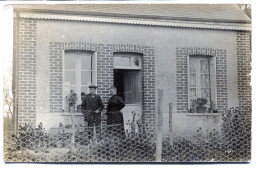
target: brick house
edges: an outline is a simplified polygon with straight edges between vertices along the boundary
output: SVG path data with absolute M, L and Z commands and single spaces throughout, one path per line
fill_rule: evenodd
M 221 118 L 221 113 L 231 107 L 241 106 L 244 110 L 248 111 L 248 118 L 251 119 L 251 89 L 250 85 L 251 39 L 251 21 L 237 5 L 108 5 L 19 5 L 14 8 L 14 79 L 13 91 L 15 95 L 15 112 L 17 125 L 28 123 L 37 126 L 41 121 L 47 129 L 57 127 L 60 123 L 67 124 L 71 123 L 65 99 L 72 88 L 78 95 L 80 105 L 81 93 L 88 93 L 87 85 L 94 84 L 98 86 L 97 94 L 101 95 L 105 107 L 110 96 L 109 89 L 113 86 L 117 87 L 119 93 L 125 98 L 126 106 L 123 111 L 125 118 L 125 122 L 132 119 L 132 111 L 143 116 L 145 123 L 149 126 L 155 128 L 157 114 L 158 96 L 158 89 L 163 89 L 162 108 L 163 131 L 166 135 L 169 130 L 169 120 L 172 120 L 172 128 L 175 135 L 184 134 L 190 134 L 200 127 L 207 129 L 214 128 L 218 129 Z M 207 110 L 203 113 L 191 112 L 193 99 L 202 97 L 207 99 Z M 78 111 L 75 115 L 77 124 L 83 123 L 83 115 Z M 169 106 L 172 102 L 172 118 L 169 118 Z

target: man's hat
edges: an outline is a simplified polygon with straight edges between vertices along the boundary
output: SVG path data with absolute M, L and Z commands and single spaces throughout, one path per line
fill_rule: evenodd
M 96 89 L 98 87 L 94 85 L 90 85 L 89 88 L 92 89 L 90 88 L 94 89 L 92 88 Z

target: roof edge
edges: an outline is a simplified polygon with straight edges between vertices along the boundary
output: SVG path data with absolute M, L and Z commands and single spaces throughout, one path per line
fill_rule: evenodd
M 251 24 L 237 23 L 212 22 L 195 21 L 179 20 L 169 20 L 155 19 L 151 19 L 123 17 L 112 17 L 96 15 L 97 16 L 89 15 L 91 16 L 85 15 L 76 15 L 45 13 L 20 12 L 19 15 L 20 18 L 40 19 L 43 20 L 57 20 L 78 21 L 85 21 L 90 22 L 109 23 L 126 24 L 137 25 L 158 26 L 170 27 L 191 28 L 209 29 L 224 30 L 230 30 L 247 31 L 251 31 Z
M 148 15 L 143 15 L 125 14 L 115 13 L 95 12 L 91 12 L 75 11 L 51 10 L 33 9 L 29 9 L 26 8 L 22 9 L 14 9 L 14 11 L 18 12 L 22 12 L 41 13 L 66 15 L 82 15 L 93 16 L 112 17 L 132 18 L 141 19 L 148 19 L 171 20 L 191 21 L 204 22 L 208 22 L 227 23 L 236 23 L 251 24 L 251 20 L 237 20 L 217 19 L 209 19 L 197 18 L 177 17 L 164 16 Z

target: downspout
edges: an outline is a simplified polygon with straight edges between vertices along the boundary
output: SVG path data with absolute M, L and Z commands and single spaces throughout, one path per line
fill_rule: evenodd
M 19 12 L 15 11 L 14 12 L 14 28 L 15 30 L 13 39 L 14 43 L 14 51 L 15 53 L 13 57 L 13 62 L 15 70 L 16 71 L 12 71 L 15 73 L 13 78 L 14 78 L 15 85 L 14 94 L 14 130 L 16 134 L 18 131 L 18 80 L 19 72 L 18 74 L 19 56 Z

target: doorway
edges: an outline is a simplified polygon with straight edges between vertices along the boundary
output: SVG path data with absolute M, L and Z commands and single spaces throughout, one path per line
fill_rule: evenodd
M 141 74 L 141 70 L 123 69 L 114 69 L 114 85 L 117 89 L 118 95 L 122 97 L 123 98 L 125 102 L 125 106 L 122 110 L 122 112 L 124 116 L 124 120 L 125 128 L 128 129 L 133 119 L 134 113 L 135 115 L 135 123 L 141 117 L 142 113 L 142 85 Z

